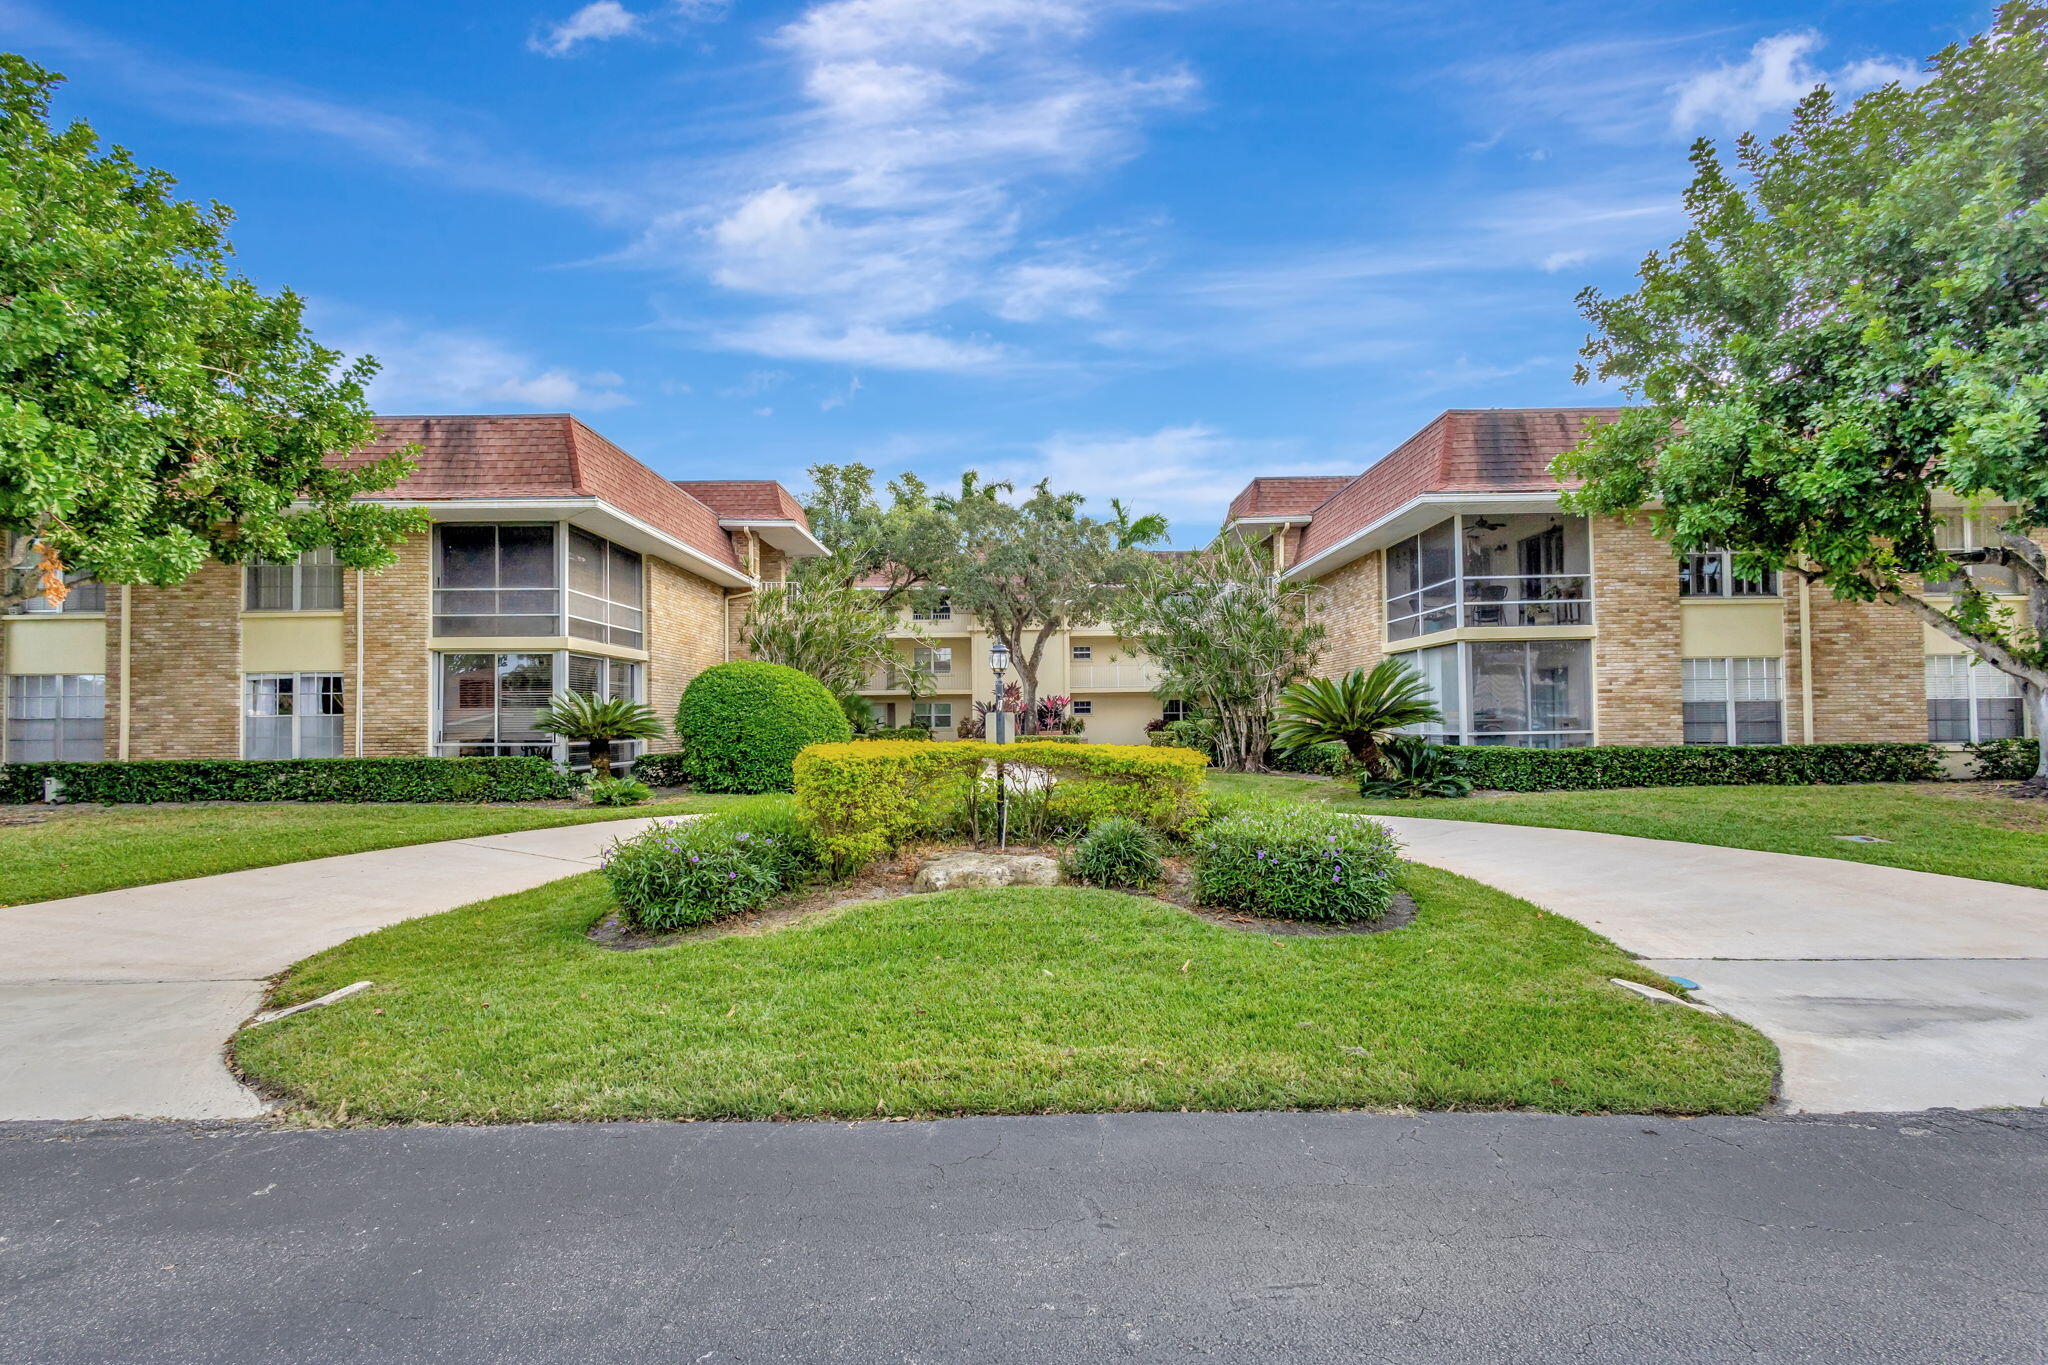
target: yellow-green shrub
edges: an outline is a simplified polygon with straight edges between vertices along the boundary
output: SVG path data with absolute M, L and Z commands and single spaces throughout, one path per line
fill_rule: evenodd
M 1202 781 L 1208 758 L 1199 752 L 1179 748 L 1022 741 L 1002 746 L 977 740 L 940 743 L 886 740 L 807 746 L 793 764 L 797 809 L 813 827 L 835 870 L 856 868 L 911 840 L 951 833 L 984 834 L 994 787 L 992 763 L 1004 764 L 1019 818 L 1012 821 L 1012 834 L 1033 837 L 1039 825 L 1055 821 L 1077 831 L 1107 817 L 1125 817 L 1172 836 L 1189 833 L 1207 814 Z

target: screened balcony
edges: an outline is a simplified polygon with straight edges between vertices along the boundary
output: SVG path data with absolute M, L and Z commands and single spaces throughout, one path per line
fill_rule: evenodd
M 1405 639 L 1460 627 L 1518 627 L 1592 624 L 1589 538 L 1585 518 L 1546 513 L 1515 513 L 1496 516 L 1462 513 L 1386 549 L 1386 629 L 1390 639 Z

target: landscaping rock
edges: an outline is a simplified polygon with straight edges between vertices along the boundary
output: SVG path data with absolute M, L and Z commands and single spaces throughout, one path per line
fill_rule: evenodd
M 917 893 L 1013 886 L 1052 886 L 1062 881 L 1059 863 L 1054 857 L 1030 853 L 958 852 L 933 858 L 920 869 L 911 888 Z

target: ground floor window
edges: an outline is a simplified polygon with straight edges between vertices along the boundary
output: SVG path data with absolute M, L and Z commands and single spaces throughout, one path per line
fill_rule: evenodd
M 561 690 L 586 694 L 602 699 L 642 700 L 641 682 L 642 665 L 628 661 L 572 653 L 567 656 L 565 684 Z M 614 741 L 610 748 L 615 770 L 622 769 L 639 756 L 644 746 L 641 741 Z M 587 767 L 589 763 L 589 746 L 587 742 L 575 742 L 567 746 L 567 760 L 571 767 Z
M 1937 743 L 1964 743 L 2018 737 L 2024 733 L 2024 712 L 2019 680 L 1967 654 L 1926 655 L 1925 664 L 1929 741 Z
M 1090 700 L 1076 700 L 1071 703 L 1072 714 L 1078 716 L 1092 715 L 1093 704 Z
M 439 655 L 439 713 L 436 754 L 451 757 L 500 756 L 555 757 L 556 740 L 535 728 L 534 722 L 555 692 L 555 653 L 450 653 Z
M 98 761 L 104 757 L 105 676 L 101 675 L 15 675 L 7 679 L 6 760 L 14 762 Z
M 1188 702 L 1178 699 L 1171 699 L 1163 702 L 1163 718 L 1168 724 L 1192 718 L 1194 714 L 1194 707 Z
M 919 701 L 912 705 L 911 724 L 936 732 L 947 731 L 953 728 L 953 707 L 951 701 Z
M 341 674 L 306 673 L 249 675 L 245 680 L 244 759 L 278 759 L 340 757 L 343 752 L 343 687 Z
M 1550 748 L 1590 745 L 1593 727 L 1591 642 L 1583 640 L 1474 642 L 1431 647 L 1401 655 L 1428 683 L 1445 720 L 1424 730 L 1444 742 Z
M 1684 742 L 1688 744 L 1782 744 L 1784 733 L 1780 659 L 1768 657 L 1754 658 L 1690 658 L 1682 660 L 1682 683 Z

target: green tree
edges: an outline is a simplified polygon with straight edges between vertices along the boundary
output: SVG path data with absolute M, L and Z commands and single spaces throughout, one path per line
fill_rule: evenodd
M 1358 668 L 1339 678 L 1307 678 L 1290 685 L 1280 699 L 1273 740 L 1284 748 L 1327 742 L 1343 743 L 1353 758 L 1377 778 L 1389 775 L 1384 749 L 1393 734 L 1412 727 L 1443 721 L 1426 680 L 1401 658 L 1385 658 L 1369 672 Z
M 1047 644 L 1064 628 L 1105 622 L 1122 591 L 1149 573 L 1153 558 L 1132 542 L 1132 529 L 1082 515 L 1083 495 L 1055 492 L 1042 480 L 1019 502 L 1004 498 L 1014 487 L 1006 482 L 987 482 L 971 471 L 963 476 L 959 492 L 934 500 L 952 528 L 945 553 L 932 564 L 928 578 L 957 609 L 964 609 L 1008 648 L 1021 693 L 1020 727 L 1035 729 L 1039 680 Z M 1137 529 L 1152 540 L 1164 535 L 1164 522 Z
M 750 654 L 756 659 L 795 668 L 818 679 L 837 697 L 860 693 L 872 673 L 900 665 L 891 634 L 898 628 L 895 616 L 876 592 L 823 575 L 811 582 L 767 587 L 755 593 L 741 632 Z
M 1239 771 L 1258 769 L 1266 759 L 1274 710 L 1285 688 L 1313 667 L 1324 629 L 1310 619 L 1314 588 L 1276 579 L 1265 556 L 1235 538 L 1225 537 L 1200 554 L 1155 563 L 1151 573 L 1117 600 L 1112 616 L 1117 633 L 1156 662 L 1162 676 L 1154 691 L 1161 697 L 1193 703 L 1215 728 L 1215 756 L 1222 767 Z
M 83 121 L 57 131 L 48 124 L 49 95 L 61 78 L 14 54 L 0 54 L 0 606 L 41 594 L 60 601 L 66 579 L 89 575 L 105 582 L 168 584 L 182 581 L 208 560 L 282 559 L 316 546 L 332 546 L 343 565 L 372 569 L 392 562 L 395 542 L 425 525 L 424 513 L 354 500 L 410 473 L 409 451 L 336 469 L 324 457 L 359 449 L 377 435 L 363 392 L 376 367 L 315 344 L 302 325 L 302 300 L 288 292 L 268 296 L 229 268 L 228 209 L 173 198 L 174 179 L 101 142 Z
M 1636 289 L 1618 298 L 1585 291 L 1581 308 L 1594 327 L 1578 375 L 1616 383 L 1639 405 L 1559 458 L 1558 474 L 1585 482 L 1568 502 L 1589 514 L 1648 508 L 1653 527 L 1680 552 L 1725 546 L 1746 576 L 1782 568 L 1849 600 L 1893 603 L 2022 682 L 2039 733 L 2048 735 L 2048 560 L 2029 534 L 2048 523 L 2048 204 L 2048 6 L 2009 3 L 1989 33 L 1939 53 L 1918 88 L 1884 87 L 1841 109 L 1824 89 L 1803 100 L 1784 135 L 1740 138 L 1732 168 L 1709 141 L 1694 144 L 1686 235 L 1644 262 Z M 1995 544 L 1960 554 L 1940 548 L 1937 500 L 1946 490 L 1971 503 L 2010 506 Z M 2014 611 L 1967 579 L 1947 600 L 1931 600 L 1925 584 L 1957 579 L 1966 565 L 1996 565 L 2018 576 L 2028 600 Z M 2048 761 L 2029 785 L 2048 791 Z
M 661 737 L 665 728 L 652 708 L 626 698 L 599 699 L 588 693 L 566 692 L 553 696 L 548 707 L 539 713 L 534 722 L 535 729 L 576 742 L 588 742 L 593 775 L 602 778 L 611 776 L 611 744 L 621 740 L 647 740 Z
M 883 606 L 893 607 L 929 584 L 931 571 L 945 556 L 953 529 L 920 478 L 908 472 L 887 484 L 888 503 L 884 504 L 875 494 L 872 468 L 858 463 L 846 465 L 819 464 L 808 468 L 812 486 L 803 504 L 812 533 L 828 550 L 827 556 L 794 562 L 792 580 L 807 586 L 828 582 L 846 586 L 866 584 Z

